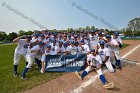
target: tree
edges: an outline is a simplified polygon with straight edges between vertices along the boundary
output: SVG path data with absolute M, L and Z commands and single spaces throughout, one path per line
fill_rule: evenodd
M 25 31 L 21 30 L 18 32 L 18 36 L 22 36 L 25 35 Z
M 13 32 L 11 33 L 9 33 L 8 37 L 9 35 L 9 40 L 11 41 L 18 37 L 17 33 Z
M 0 31 L 0 41 L 6 40 L 8 37 L 6 33 L 2 31 Z
M 70 32 L 74 31 L 73 28 L 68 28 L 67 31 Z
M 126 30 L 125 28 L 124 36 L 132 36 L 132 32 L 131 29 L 127 28 Z
M 91 29 L 88 25 L 85 29 L 86 31 L 90 31 Z
M 27 33 L 26 31 L 24 35 L 32 35 L 34 33 L 32 31 L 28 31 Z
M 95 26 L 93 26 L 92 25 L 91 30 L 95 30 Z
M 135 34 L 136 33 L 139 31 L 140 31 L 140 18 L 135 18 L 131 20 L 130 20 L 128 24 L 128 28 L 132 31 L 133 37 Z

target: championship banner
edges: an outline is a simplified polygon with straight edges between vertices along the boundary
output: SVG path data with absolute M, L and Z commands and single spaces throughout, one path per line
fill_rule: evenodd
M 86 61 L 86 54 L 78 54 L 74 55 L 47 55 L 46 58 L 45 65 L 45 69 L 47 72 L 51 72 L 49 71 L 54 72 L 52 71 L 57 72 L 73 72 L 82 70 L 85 65 Z

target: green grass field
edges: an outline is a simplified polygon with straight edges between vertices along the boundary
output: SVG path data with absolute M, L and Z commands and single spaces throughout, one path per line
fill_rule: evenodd
M 53 79 L 58 77 L 64 74 L 65 73 L 52 73 L 40 74 L 39 70 L 35 69 L 34 68 L 31 72 L 27 73 L 27 77 L 29 77 L 29 80 L 25 81 L 21 80 L 20 77 L 20 76 L 16 78 L 13 77 L 13 58 L 14 50 L 16 46 L 15 44 L 11 45 L 0 45 L 0 61 L 1 59 L 0 64 L 0 93 L 11 93 L 20 92 L 31 88 L 36 86 Z M 23 57 L 20 63 L 18 69 L 18 71 L 21 75 L 22 70 L 24 69 L 25 65 L 25 64 Z
M 41 84 L 53 79 L 54 79 L 64 74 L 65 73 L 52 73 L 40 74 L 39 70 L 35 69 L 34 69 L 31 71 L 27 73 L 27 77 L 30 79 L 26 81 L 21 80 L 20 77 L 20 76 L 16 78 L 13 77 L 13 58 L 14 50 L 16 46 L 15 44 L 10 44 L 12 45 L 0 45 L 0 61 L 1 59 L 0 64 L 0 93 L 10 93 L 21 92 L 34 87 Z M 22 70 L 24 69 L 25 65 L 24 59 L 22 58 L 19 65 L 18 70 L 18 71 L 21 75 Z M 123 47 L 124 48 L 128 46 L 128 44 L 124 44 Z

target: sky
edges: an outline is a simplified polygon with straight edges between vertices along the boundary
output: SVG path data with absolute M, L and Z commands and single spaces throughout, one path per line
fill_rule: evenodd
M 97 28 L 112 29 L 110 26 L 114 26 L 118 29 L 123 29 L 121 28 L 127 27 L 128 22 L 132 19 L 138 17 L 140 17 L 140 0 L 0 0 L 0 31 L 3 31 L 7 33 L 13 32 L 17 32 L 20 30 L 26 30 L 24 31 L 33 30 L 54 29 L 60 29 L 75 28 L 90 26 L 94 26 Z M 87 12 L 97 17 L 98 17 L 98 19 L 86 13 Z M 103 19 L 104 21 L 103 23 L 100 19 Z M 79 5 L 80 9 L 76 7 Z M 108 22 L 111 25 L 107 25 Z

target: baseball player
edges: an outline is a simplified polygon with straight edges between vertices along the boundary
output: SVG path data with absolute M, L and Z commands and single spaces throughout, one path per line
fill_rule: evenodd
M 86 36 L 84 34 L 81 36 L 81 40 L 84 40 L 85 44 L 89 45 L 88 44 L 88 41 Z
M 46 49 L 45 48 L 45 52 L 42 56 L 42 60 L 41 58 L 42 64 L 41 74 L 42 73 L 46 72 L 45 71 L 45 61 L 46 55 L 56 55 L 56 52 L 53 51 L 51 47 L 51 45 L 48 45 Z
M 81 75 L 77 72 L 75 72 L 76 75 L 81 81 L 89 72 L 90 71 L 93 69 L 99 74 L 100 79 L 104 86 L 103 87 L 107 89 L 115 87 L 114 86 L 113 81 L 112 83 L 108 83 L 104 75 L 103 74 L 101 67 L 102 65 L 102 60 L 100 56 L 96 54 L 95 49 L 91 49 L 91 54 L 87 57 L 87 61 L 88 67 L 83 71 Z
M 58 45 L 58 44 L 56 40 L 57 39 L 52 38 L 51 42 L 53 42 L 49 45 L 51 45 L 51 50 L 55 52 L 55 54 L 57 54 L 57 50 L 56 52 Z
M 65 41 L 63 45 L 64 47 L 64 55 L 70 54 L 72 47 L 66 42 Z
M 72 42 L 71 49 L 71 54 L 73 50 L 74 51 L 77 53 L 81 53 L 81 47 L 79 46 L 79 42 L 75 41 L 77 42 Z
M 90 36 L 89 35 L 90 39 L 90 46 L 91 50 L 92 48 L 96 50 L 97 50 L 98 40 L 98 34 L 95 34 L 96 30 L 92 30 Z
M 42 46 L 43 48 L 43 42 L 39 42 L 38 45 L 36 45 L 30 48 L 29 46 L 27 52 L 26 56 L 28 64 L 24 69 L 22 73 L 22 75 L 21 79 L 26 80 L 27 79 L 25 75 L 30 67 L 31 67 L 32 63 L 36 60 L 33 59 L 37 56 L 37 54 L 40 50 Z
M 30 44 L 31 37 L 26 36 L 25 39 L 21 39 L 21 37 L 16 38 L 12 41 L 14 42 L 18 42 L 16 43 L 18 44 L 15 50 L 14 57 L 14 64 L 13 62 L 14 66 L 14 77 L 17 77 L 18 75 L 17 69 L 18 67 L 19 62 L 21 58 L 22 55 L 25 59 L 26 63 L 27 66 L 28 63 L 26 57 L 26 55 L 28 47 Z
M 116 68 L 121 70 L 121 63 L 120 58 L 121 60 L 119 49 L 122 48 L 122 41 L 120 37 L 119 36 L 119 32 L 117 31 L 116 30 L 113 34 L 113 36 L 110 42 L 111 50 L 113 51 L 116 62 L 115 65 L 116 63 Z
M 56 50 L 57 52 L 57 54 L 62 54 L 64 52 L 64 48 L 63 43 L 62 41 L 59 41 L 59 44 Z
M 45 40 L 45 35 L 43 34 L 41 34 L 39 40 L 38 38 L 39 42 L 42 42 L 46 44 L 47 42 L 46 38 Z
M 106 41 L 105 47 L 106 46 L 110 51 L 110 53 L 111 57 L 110 57 L 112 64 L 112 65 L 115 70 L 116 67 L 114 63 L 114 58 L 113 53 L 111 49 L 111 40 L 112 38 L 110 34 L 106 34 L 105 36 L 106 38 L 105 42 Z
M 86 44 L 85 44 L 84 40 L 80 40 L 82 41 L 79 43 L 81 43 L 80 48 L 81 46 L 81 51 L 82 53 L 86 53 L 88 55 L 90 53 L 90 49 L 88 45 Z
M 111 60 L 110 59 L 111 55 L 110 54 L 110 50 L 106 47 L 105 46 L 105 42 L 106 41 L 102 40 L 98 43 L 100 43 L 100 49 L 99 47 L 98 52 L 101 57 L 102 61 L 106 66 L 109 71 L 110 72 L 114 72 L 114 70 L 112 66 Z

